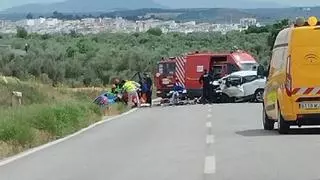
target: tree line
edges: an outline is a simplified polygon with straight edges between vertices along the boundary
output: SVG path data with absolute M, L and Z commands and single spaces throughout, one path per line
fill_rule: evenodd
M 17 28 L 17 35 L 1 35 L 0 44 L 11 45 L 12 49 L 10 50 L 0 48 L 0 73 L 7 76 L 13 76 L 23 79 L 36 79 L 40 80 L 44 83 L 51 83 L 55 85 L 62 83 L 75 87 L 80 86 L 97 86 L 109 84 L 114 77 L 129 78 L 138 71 L 155 72 L 156 64 L 162 57 L 177 56 L 187 52 L 207 50 L 221 52 L 229 51 L 235 46 L 252 54 L 262 65 L 266 66 L 270 58 L 272 43 L 276 33 L 285 23 L 283 20 L 273 27 L 265 31 L 265 28 L 250 28 L 245 32 L 231 32 L 224 34 L 212 32 L 208 33 L 173 33 L 163 34 L 160 29 L 151 29 L 145 33 L 133 33 L 129 34 L 121 33 L 104 33 L 88 35 L 83 35 L 72 32 L 68 34 L 53 35 L 47 34 L 42 35 L 38 34 L 29 34 L 22 28 Z M 27 43 L 28 51 L 24 54 L 16 53 L 17 50 L 25 50 Z
M 28 13 L 25 18 L 27 19 L 42 18 L 46 17 L 47 18 L 55 18 L 61 20 L 79 20 L 87 18 L 104 18 L 106 17 L 111 18 L 115 18 L 119 16 L 120 15 L 118 15 L 114 13 L 106 13 L 82 14 L 77 14 L 63 13 L 56 11 L 55 11 L 50 15 L 43 15 L 37 16 L 31 13 Z M 159 20 L 168 20 L 168 17 L 167 19 L 155 16 L 156 15 L 151 15 L 148 17 L 141 16 L 135 15 L 127 15 L 123 16 L 120 16 L 127 20 L 135 21 L 140 20 L 158 19 Z

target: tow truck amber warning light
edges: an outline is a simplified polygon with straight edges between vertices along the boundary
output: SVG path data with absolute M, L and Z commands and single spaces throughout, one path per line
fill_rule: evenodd
M 315 16 L 311 16 L 308 20 L 308 24 L 311 26 L 316 26 L 318 22 L 318 20 Z

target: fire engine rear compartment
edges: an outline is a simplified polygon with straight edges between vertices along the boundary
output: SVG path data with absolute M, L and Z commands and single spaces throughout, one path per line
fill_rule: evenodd
M 202 86 L 199 82 L 199 78 L 203 73 L 205 69 L 209 71 L 213 68 L 213 73 L 217 75 L 214 79 L 220 78 L 227 74 L 228 74 L 229 70 L 228 55 L 223 55 L 225 54 L 220 55 L 208 54 L 201 54 L 199 55 L 189 56 L 186 65 L 186 85 L 188 92 L 188 96 L 192 98 L 197 97 L 201 97 L 202 93 Z
M 218 56 L 212 56 L 210 62 L 210 70 L 213 66 L 213 74 L 215 75 L 214 79 L 218 79 L 223 77 L 224 76 L 228 73 L 228 68 L 227 64 L 228 60 L 228 56 L 226 55 L 220 55 Z

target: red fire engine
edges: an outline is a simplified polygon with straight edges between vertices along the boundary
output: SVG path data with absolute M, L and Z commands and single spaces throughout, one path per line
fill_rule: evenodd
M 155 76 L 155 82 L 157 90 L 157 96 L 163 98 L 167 96 L 167 94 L 172 88 L 177 78 L 181 84 L 185 86 L 188 92 L 188 96 L 191 98 L 201 96 L 201 91 L 202 87 L 199 83 L 199 79 L 204 70 L 205 69 L 210 70 L 212 67 L 217 79 L 222 77 L 233 72 L 241 70 L 250 70 L 258 65 L 255 59 L 248 53 L 243 51 L 238 50 L 234 52 L 225 53 L 199 52 L 190 53 L 184 56 L 175 57 L 169 58 L 164 58 L 158 62 L 156 75 Z

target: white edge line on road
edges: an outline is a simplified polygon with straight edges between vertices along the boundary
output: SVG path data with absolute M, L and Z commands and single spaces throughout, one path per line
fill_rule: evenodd
M 205 162 L 204 173 L 207 174 L 214 174 L 216 170 L 216 167 L 215 156 L 208 156 L 205 158 Z
M 1 161 L 0 159 L 0 167 L 8 164 L 19 159 L 27 156 L 37 152 L 45 149 L 52 146 L 68 140 L 71 138 L 81 134 L 97 126 L 113 120 L 120 118 L 129 114 L 137 110 L 136 108 L 134 109 L 132 109 L 126 112 L 116 116 L 108 118 L 93 124 L 74 133 L 65 137 L 48 143 L 34 148 L 28 150 L 23 152 L 16 155 L 3 160 Z
M 209 144 L 213 144 L 214 142 L 214 136 L 212 135 L 207 135 L 206 139 L 206 143 Z
M 207 122 L 206 125 L 207 128 L 211 128 L 212 127 L 212 123 L 211 122 Z

